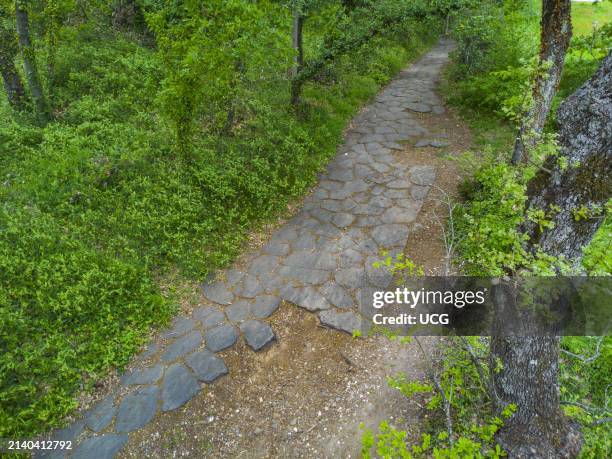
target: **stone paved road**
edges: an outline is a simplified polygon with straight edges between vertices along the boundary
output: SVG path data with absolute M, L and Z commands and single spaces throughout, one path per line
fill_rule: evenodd
M 381 251 L 398 252 L 405 247 L 409 232 L 436 176 L 431 166 L 404 166 L 395 159 L 394 150 L 403 150 L 402 143 L 409 142 L 417 146 L 442 147 L 448 145 L 441 139 L 431 138 L 415 117 L 415 113 L 443 114 L 445 108 L 433 90 L 452 44 L 442 41 L 438 46 L 399 75 L 364 111 L 354 118 L 353 124 L 335 158 L 321 175 L 319 184 L 298 213 L 272 236 L 270 240 L 251 260 L 244 271 L 228 270 L 221 280 L 203 286 L 205 296 L 211 303 L 194 311 L 192 315 L 175 318 L 172 328 L 163 335 L 166 345 L 159 348 L 154 344 L 141 358 L 147 364 L 142 368 L 122 376 L 120 388 L 83 415 L 83 419 L 54 434 L 55 439 L 78 439 L 69 457 L 105 459 L 114 457 L 127 441 L 127 434 L 144 426 L 159 412 L 177 409 L 198 393 L 202 385 L 228 373 L 225 363 L 216 353 L 232 346 L 241 338 L 256 352 L 274 342 L 275 334 L 265 319 L 272 315 L 284 300 L 317 314 L 322 324 L 349 333 L 361 328 L 362 322 L 358 306 L 360 290 L 386 288 L 391 281 L 390 273 L 371 267 Z M 62 452 L 54 452 L 40 457 L 67 457 Z

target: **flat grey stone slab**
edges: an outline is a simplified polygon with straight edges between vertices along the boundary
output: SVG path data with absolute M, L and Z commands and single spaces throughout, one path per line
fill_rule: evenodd
M 417 185 L 426 186 L 432 185 L 435 179 L 435 169 L 431 166 L 413 166 L 410 170 L 410 178 L 413 183 Z
M 154 386 L 147 386 L 125 396 L 121 402 L 118 411 L 115 426 L 116 432 L 130 432 L 141 428 L 151 421 L 156 414 L 159 397 L 159 389 Z
M 221 324 L 225 321 L 225 317 L 222 312 L 215 308 L 209 306 L 205 306 L 194 310 L 193 316 L 200 321 L 204 329 L 216 326 Z
M 423 103 L 409 103 L 405 106 L 409 109 L 416 112 L 425 113 L 431 112 L 431 106 Z
M 320 290 L 321 294 L 333 305 L 337 307 L 344 308 L 348 308 L 353 306 L 354 301 L 348 292 L 344 288 L 337 284 L 333 282 L 329 282 L 323 286 Z
M 329 309 L 331 306 L 324 296 L 319 293 L 316 289 L 311 286 L 306 287 L 290 288 L 285 288 L 281 293 L 281 297 L 285 300 L 305 309 L 312 312 L 327 309 Z
M 124 374 L 121 378 L 121 383 L 125 385 L 145 385 L 152 384 L 158 381 L 161 377 L 163 373 L 163 368 L 161 364 L 157 364 L 156 366 L 139 369 L 134 370 Z
M 209 300 L 215 303 L 226 305 L 230 304 L 233 300 L 233 295 L 229 287 L 226 283 L 221 281 L 218 281 L 211 284 L 204 285 L 203 290 L 204 296 Z
M 281 301 L 280 297 L 268 295 L 264 295 L 259 297 L 251 307 L 251 311 L 254 317 L 259 318 L 266 318 L 273 314 L 278 308 Z
M 181 364 L 174 364 L 167 369 L 162 386 L 161 399 L 162 397 L 162 411 L 168 411 L 176 409 L 183 405 L 199 392 L 200 386 L 195 377 L 189 371 L 186 367 Z
M 207 349 L 213 352 L 217 352 L 227 348 L 235 344 L 238 338 L 238 333 L 234 327 L 228 324 L 225 324 L 212 328 L 207 331 L 205 336 L 206 346 Z
M 361 330 L 361 320 L 357 314 L 350 311 L 342 312 L 335 310 L 322 311 L 319 315 L 320 320 L 323 325 L 352 334 L 354 330 Z
M 395 224 L 385 224 L 377 227 L 372 230 L 372 236 L 378 245 L 385 248 L 404 245 L 408 237 L 408 229 L 405 225 Z
M 255 351 L 261 350 L 275 339 L 274 333 L 271 327 L 266 323 L 255 320 L 249 320 L 241 324 L 240 328 L 244 336 L 246 343 Z
M 72 459 L 110 459 L 114 458 L 128 440 L 128 436 L 124 434 L 105 434 L 107 435 L 96 436 L 88 438 L 75 448 Z
M 250 274 L 245 276 L 243 280 L 237 285 L 235 292 L 239 296 L 247 298 L 254 298 L 258 295 L 262 293 L 263 287 L 260 281 L 253 275 Z M 288 243 L 284 245 L 288 247 Z
M 174 338 L 185 334 L 193 329 L 195 325 L 195 320 L 188 317 L 183 317 L 175 321 L 173 327 L 162 335 L 165 338 Z
M 181 357 L 191 352 L 196 349 L 201 345 L 203 340 L 202 335 L 199 331 L 195 331 L 178 339 L 167 347 L 161 356 L 161 360 L 165 362 L 169 362 Z
M 240 300 L 229 306 L 224 310 L 229 320 L 233 322 L 239 322 L 245 320 L 250 316 L 251 312 L 251 300 Z
M 85 421 L 88 427 L 95 432 L 99 432 L 108 426 L 117 412 L 117 407 L 113 406 L 114 397 L 110 396 L 100 402 L 91 410 L 90 410 L 85 418 Z
M 199 351 L 187 356 L 185 360 L 187 364 L 194 372 L 199 380 L 208 383 L 215 381 L 219 377 L 227 374 L 228 370 L 223 360 L 211 352 L 206 350 Z

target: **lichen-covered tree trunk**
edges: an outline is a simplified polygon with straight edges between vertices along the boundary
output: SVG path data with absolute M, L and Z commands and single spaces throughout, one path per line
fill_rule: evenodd
M 541 231 L 535 223 L 525 223 L 524 231 L 529 235 L 532 246 L 539 245 L 545 252 L 558 256 L 563 255 L 578 265 L 585 246 L 589 243 L 602 222 L 603 209 L 612 195 L 612 54 L 608 54 L 594 76 L 561 104 L 557 113 L 559 128 L 560 155 L 567 160 L 568 166 L 564 171 L 556 158 L 550 157 L 528 187 L 528 206 L 544 210 L 555 226 Z
M 46 103 L 40 81 L 33 47 L 31 41 L 29 29 L 29 19 L 27 9 L 27 5 L 25 0 L 16 0 L 15 5 L 16 29 L 18 37 L 18 43 L 22 55 L 25 73 L 31 97 L 38 115 L 41 120 L 45 119 L 47 115 L 46 110 Z
M 2 78 L 8 101 L 15 110 L 22 110 L 24 103 L 25 93 L 21 78 L 15 65 L 15 56 L 17 55 L 18 49 L 14 34 L 14 30 L 8 26 L 8 19 L 5 15 L 3 10 L 0 10 L 0 71 Z
M 538 63 L 538 71 L 533 89 L 533 98 L 532 105 L 521 127 L 515 142 L 512 163 L 517 165 L 526 155 L 526 150 L 533 148 L 542 131 L 551 107 L 554 95 L 558 87 L 563 69 L 566 52 L 569 46 L 572 33 L 571 16 L 571 0 L 542 0 L 541 36 L 540 49 Z
M 564 169 L 556 157 L 550 157 L 545 164 L 546 171 L 542 170 L 528 186 L 528 206 L 550 212 L 554 226 L 541 230 L 537 224 L 525 223 L 523 230 L 530 236 L 529 245 L 531 250 L 542 249 L 550 255 L 564 256 L 578 264 L 581 260 L 583 248 L 590 242 L 601 222 L 601 209 L 612 196 L 612 54 L 606 57 L 597 73 L 571 96 L 563 102 L 558 111 L 560 156 L 566 158 L 569 166 Z M 516 403 L 517 411 L 498 434 L 498 440 L 510 457 L 525 458 L 570 458 L 578 455 L 581 445 L 581 437 L 577 427 L 564 416 L 559 407 L 558 361 L 559 339 L 555 337 L 514 337 L 494 336 L 491 342 L 492 361 L 501 360 L 504 369 L 493 373 L 493 383 L 500 407 L 508 403 Z

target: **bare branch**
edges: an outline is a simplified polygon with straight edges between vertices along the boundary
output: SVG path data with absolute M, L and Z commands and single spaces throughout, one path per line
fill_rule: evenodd
M 428 373 L 430 378 L 434 384 L 442 399 L 446 419 L 448 436 L 449 436 L 449 443 L 452 450 L 453 444 L 453 427 L 451 413 L 451 403 L 447 397 L 435 372 L 433 364 L 428 353 L 425 352 L 419 339 L 415 335 L 414 339 L 417 343 L 423 356 L 425 356 L 428 366 Z
M 594 361 L 600 356 L 601 347 L 602 341 L 603 343 L 604 336 L 598 337 L 595 351 L 593 355 L 589 357 L 584 356 L 573 353 L 564 349 L 560 350 L 565 354 L 577 359 L 586 364 L 592 363 Z

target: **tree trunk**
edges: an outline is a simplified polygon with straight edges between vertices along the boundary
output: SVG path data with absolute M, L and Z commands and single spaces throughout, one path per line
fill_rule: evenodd
M 562 103 L 557 113 L 559 132 L 560 156 L 567 158 L 568 167 L 562 171 L 555 157 L 550 157 L 543 167 L 553 174 L 541 170 L 528 186 L 528 207 L 544 209 L 555 226 L 542 232 L 537 224 L 528 221 L 524 226 L 524 230 L 530 237 L 531 247 L 538 245 L 546 252 L 556 256 L 564 256 L 579 265 L 584 248 L 591 240 L 603 220 L 603 209 L 612 195 L 612 54 L 608 54 L 593 77 Z
M 46 105 L 41 84 L 39 79 L 37 67 L 35 58 L 34 49 L 31 43 L 29 28 L 29 19 L 25 0 L 15 0 L 16 27 L 19 46 L 23 58 L 26 77 L 34 106 L 41 121 L 46 119 L 47 115 L 46 110 Z
M 567 49 L 568 49 L 572 33 L 571 18 L 570 12 L 571 8 L 571 0 L 542 0 L 541 39 L 537 73 L 532 95 L 533 99 L 531 107 L 520 129 L 516 139 L 512 159 L 512 164 L 518 164 L 522 159 L 527 157 L 526 150 L 532 149 L 536 144 L 538 138 L 542 131 L 551 107 L 553 98 L 560 81 Z
M 511 458 L 573 458 L 579 453 L 582 441 L 581 436 L 576 426 L 568 420 L 560 410 L 558 374 L 559 370 L 559 337 L 506 337 L 494 336 L 491 341 L 491 352 L 495 359 L 500 359 L 503 364 L 503 369 L 497 373 L 493 370 L 493 386 L 499 400 L 501 409 L 510 402 L 518 406 L 516 411 L 499 432 L 496 439 Z
M 295 106 L 295 105 L 299 104 L 300 95 L 302 86 L 302 82 L 298 76 L 303 67 L 303 26 L 304 18 L 297 2 L 294 2 L 293 13 L 292 45 L 295 52 L 294 63 L 292 71 L 291 94 L 291 104 Z
M 602 208 L 612 196 L 612 53 L 604 59 L 600 68 L 592 78 L 563 102 L 558 111 L 560 155 L 568 160 L 569 166 L 563 170 L 555 156 L 546 161 L 546 168 L 553 173 L 541 171 L 528 186 L 528 206 L 554 212 L 552 219 L 554 227 L 540 230 L 539 225 L 529 222 L 522 229 L 530 236 L 529 245 L 531 250 L 542 249 L 552 256 L 564 256 L 579 264 L 584 247 L 589 243 L 602 221 Z M 559 405 L 558 363 L 559 341 L 558 337 L 515 337 L 493 336 L 491 343 L 492 361 L 501 360 L 504 368 L 498 372 L 492 371 L 494 385 L 500 407 L 508 403 L 516 403 L 517 411 L 500 431 L 497 438 L 510 457 L 525 458 L 572 458 L 579 453 L 582 441 L 578 428 L 563 415 Z M 585 218 L 576 218 L 577 211 L 590 208 Z
M 2 75 L 3 83 L 9 103 L 14 109 L 19 110 L 23 109 L 25 97 L 25 91 L 21 79 L 14 62 L 15 57 L 18 51 L 17 44 L 12 30 L 6 26 L 4 15 L 0 13 L 0 72 Z

